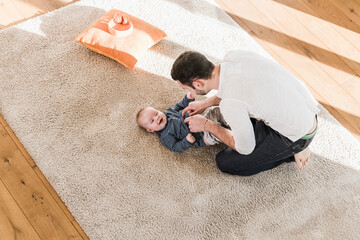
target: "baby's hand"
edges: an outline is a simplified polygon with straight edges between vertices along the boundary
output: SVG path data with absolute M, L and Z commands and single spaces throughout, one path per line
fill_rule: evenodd
M 187 98 L 190 99 L 195 99 L 195 96 L 190 92 L 187 93 Z
M 190 133 L 186 136 L 186 140 L 191 143 L 194 143 L 195 141 L 195 140 L 194 136 Z

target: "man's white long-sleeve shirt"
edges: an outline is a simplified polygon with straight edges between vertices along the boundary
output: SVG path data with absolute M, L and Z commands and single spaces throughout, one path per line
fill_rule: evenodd
M 279 64 L 271 60 L 252 52 L 237 50 L 226 54 L 223 61 L 220 65 L 219 87 L 217 96 L 223 100 L 220 103 L 220 110 L 232 130 L 235 142 L 235 147 L 238 152 L 242 154 L 249 154 L 255 149 L 255 137 L 253 127 L 249 117 L 264 121 L 270 127 L 291 140 L 296 141 L 308 133 L 312 127 L 314 122 L 314 117 L 319 111 L 318 104 L 303 83 L 292 75 L 288 70 Z

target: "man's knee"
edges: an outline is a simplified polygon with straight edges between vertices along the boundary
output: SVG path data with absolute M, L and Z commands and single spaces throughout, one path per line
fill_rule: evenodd
M 250 175 L 245 170 L 237 169 L 239 168 L 234 165 L 234 159 L 233 159 L 227 154 L 226 153 L 226 149 L 215 156 L 217 157 L 215 158 L 217 166 L 222 172 L 234 175 L 246 176 Z
M 258 169 L 237 169 L 233 168 L 227 164 L 226 160 L 220 159 L 219 160 L 217 156 L 216 159 L 217 166 L 222 172 L 233 175 L 244 176 L 249 176 L 254 175 L 260 172 Z
M 258 172 L 251 171 L 250 169 L 237 169 L 231 166 L 227 160 L 217 156 L 216 155 L 216 160 L 217 166 L 222 172 L 227 173 L 232 175 L 245 176 L 249 176 L 258 173 Z
M 218 153 L 220 154 L 217 154 L 215 159 L 216 161 L 217 166 L 222 172 L 226 172 L 226 173 L 230 170 L 229 165 L 229 163 L 227 159 L 223 156 L 222 152 Z
M 227 173 L 233 175 L 246 176 L 250 176 L 258 173 L 264 170 L 260 168 L 249 164 L 246 164 L 246 161 L 242 161 L 241 158 L 236 158 L 231 154 L 234 154 L 232 149 L 227 148 L 217 154 L 215 160 L 216 160 L 217 166 L 222 172 Z

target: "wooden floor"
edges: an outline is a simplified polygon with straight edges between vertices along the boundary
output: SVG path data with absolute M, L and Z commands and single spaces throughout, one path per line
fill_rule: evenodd
M 63 240 L 68 239 L 89 239 L 77 222 L 26 151 L 13 132 L 0 114 L 0 240 L 25 239 L 23 240 L 44 239 L 42 240 L 55 239 Z M 6 28 L 30 18 L 46 13 L 76 1 L 68 0 L 57 1 L 47 0 L 0 0 L 0 29 Z
M 306 84 L 312 93 L 323 106 L 360 141 L 360 2 L 355 0 L 216 0 L 216 2 L 272 56 Z M 4 119 L 0 115 L 0 239 L 89 239 L 86 235 L 21 144 Z M 0 29 L 6 28 L 29 18 L 40 15 L 74 2 L 70 0 L 0 0 Z
M 223 9 L 265 49 L 274 58 L 305 83 L 315 98 L 345 127 L 360 141 L 360 0 L 235 0 L 216 0 L 219 6 Z

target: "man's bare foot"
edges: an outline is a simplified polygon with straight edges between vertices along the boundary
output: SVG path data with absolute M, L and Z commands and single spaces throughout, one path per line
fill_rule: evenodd
M 309 162 L 310 158 L 310 151 L 309 146 L 302 151 L 294 155 L 296 164 L 299 169 L 302 170 L 306 165 Z

